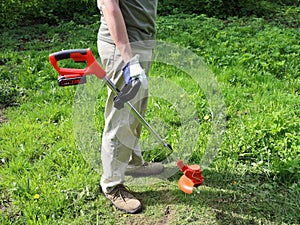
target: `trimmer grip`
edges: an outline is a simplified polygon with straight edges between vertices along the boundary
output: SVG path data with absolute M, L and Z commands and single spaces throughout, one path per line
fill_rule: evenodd
M 60 61 L 60 60 L 72 58 L 75 62 L 78 62 L 78 59 L 80 59 L 80 61 L 86 61 L 87 51 L 89 50 L 85 49 L 72 49 L 70 50 L 64 50 L 59 52 L 53 53 L 53 57 L 54 57 L 56 61 Z
M 98 78 L 102 79 L 104 78 L 106 74 L 104 70 L 97 61 L 93 55 L 91 50 L 89 48 L 87 49 L 78 49 L 64 50 L 59 52 L 53 53 L 49 55 L 49 59 L 53 67 L 59 72 L 60 76 L 64 76 L 66 78 L 71 78 L 85 76 L 91 74 L 95 74 Z M 71 68 L 60 68 L 58 65 L 58 61 L 63 60 L 65 59 L 73 59 L 75 63 L 76 62 L 85 62 L 87 63 L 87 67 L 83 69 Z

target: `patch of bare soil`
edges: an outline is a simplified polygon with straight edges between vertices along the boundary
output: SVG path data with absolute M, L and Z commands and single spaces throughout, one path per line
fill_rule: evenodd
M 164 225 L 168 224 L 173 220 L 174 214 L 174 210 L 173 210 L 171 205 L 167 205 L 164 212 L 164 217 L 159 223 L 160 225 Z
M 142 213 L 140 214 L 129 215 L 123 214 L 123 215 L 126 219 L 122 221 L 122 224 L 129 225 L 137 225 L 141 224 L 146 225 L 154 225 L 152 224 L 159 225 L 165 225 L 172 224 L 172 221 L 174 221 L 176 214 L 175 216 L 175 211 L 173 210 L 171 205 L 167 205 L 164 210 L 163 214 L 160 218 L 154 217 L 156 218 L 152 218 L 148 216 L 144 216 L 146 215 Z
M 21 213 L 14 208 L 13 205 L 12 198 L 11 200 L 7 193 L 2 193 L 0 196 L 0 215 L 7 217 L 9 217 L 9 218 L 12 223 L 18 219 L 21 215 Z
M 6 121 L 5 115 L 4 114 L 5 109 L 0 107 L 0 125 Z

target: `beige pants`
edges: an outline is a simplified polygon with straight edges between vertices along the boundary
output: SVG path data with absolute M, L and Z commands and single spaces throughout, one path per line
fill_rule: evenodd
M 105 125 L 102 138 L 101 155 L 103 167 L 103 173 L 101 179 L 101 186 L 104 192 L 106 192 L 108 187 L 112 187 L 118 184 L 124 183 L 125 179 L 125 171 L 128 165 L 142 165 L 144 162 L 139 144 L 139 139 L 141 132 L 141 125 L 138 120 L 134 117 L 126 107 L 119 110 L 113 106 L 113 100 L 115 95 L 109 88 L 105 111 Z M 120 54 L 115 45 L 102 41 L 98 40 L 98 49 L 101 60 L 106 70 L 107 75 L 120 90 L 125 84 L 122 72 L 122 68 L 124 64 Z M 152 61 L 153 53 L 153 49 L 147 49 L 133 48 L 133 53 L 140 55 L 140 62 L 147 75 Z M 138 111 L 143 115 L 146 111 L 148 90 L 141 90 L 141 88 L 136 97 L 131 102 Z

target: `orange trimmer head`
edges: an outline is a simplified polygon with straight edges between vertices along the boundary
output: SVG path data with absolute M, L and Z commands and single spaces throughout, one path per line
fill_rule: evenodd
M 194 164 L 189 166 L 184 164 L 182 160 L 177 161 L 177 165 L 184 174 L 179 180 L 178 183 L 180 189 L 184 192 L 188 194 L 192 194 L 193 188 L 196 187 L 200 186 L 204 182 L 204 178 L 202 175 L 202 171 L 199 165 Z

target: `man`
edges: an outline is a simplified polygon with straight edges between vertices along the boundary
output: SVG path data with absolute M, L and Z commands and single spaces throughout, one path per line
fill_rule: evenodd
M 148 73 L 153 55 L 155 35 L 155 22 L 156 16 L 157 0 L 98 0 L 98 6 L 102 15 L 101 20 L 101 24 L 98 35 L 98 49 L 101 60 L 106 69 L 107 75 L 116 85 L 122 92 L 131 92 L 125 96 L 130 96 L 131 102 L 142 115 L 145 113 L 147 103 L 148 85 L 146 76 Z M 121 94 L 117 96 L 108 89 L 108 98 L 106 103 L 105 116 L 105 125 L 102 140 L 101 154 L 103 167 L 103 173 L 101 179 L 101 184 L 102 190 L 105 195 L 113 204 L 117 208 L 128 213 L 139 213 L 142 209 L 141 203 L 124 185 L 125 175 L 138 176 L 147 176 L 161 173 L 163 170 L 163 165 L 159 163 L 150 163 L 144 162 L 138 140 L 141 133 L 141 125 L 128 109 L 123 107 L 124 102 L 128 100 Z

